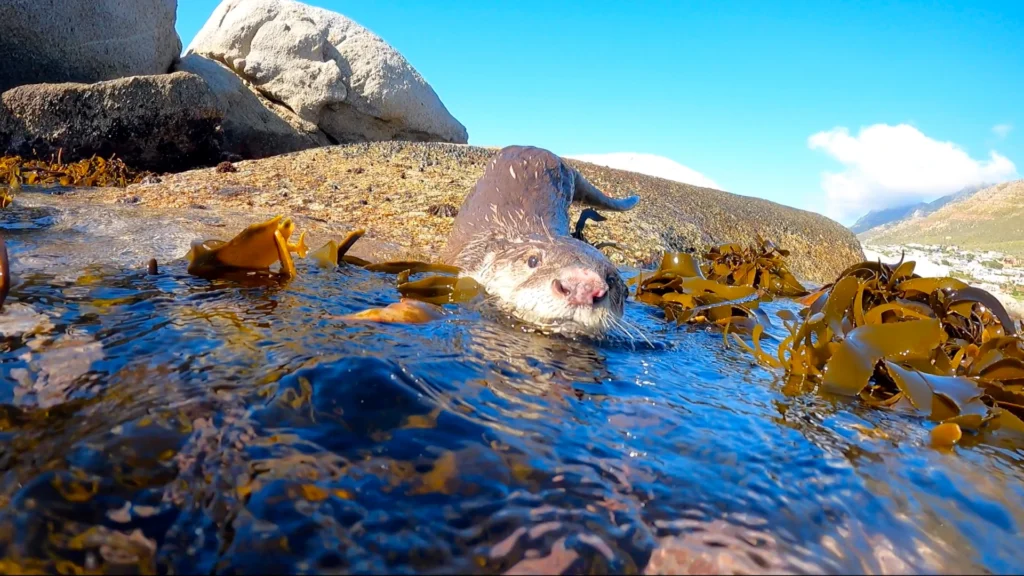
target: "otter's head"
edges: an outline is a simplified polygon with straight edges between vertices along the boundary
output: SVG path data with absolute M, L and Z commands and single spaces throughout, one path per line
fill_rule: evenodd
M 572 237 L 546 236 L 492 239 L 465 250 L 463 255 L 476 255 L 469 258 L 460 258 L 464 272 L 472 277 L 505 309 L 518 319 L 559 333 L 581 333 L 593 336 L 601 336 L 608 332 L 622 315 L 628 290 L 617 269 L 599 250 Z

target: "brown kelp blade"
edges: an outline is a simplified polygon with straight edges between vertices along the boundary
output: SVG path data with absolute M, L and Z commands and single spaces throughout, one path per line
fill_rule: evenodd
M 380 308 L 375 308 L 339 317 L 339 319 L 350 321 L 360 321 L 382 323 L 397 323 L 401 324 L 424 323 L 438 320 L 444 317 L 443 309 L 435 305 L 425 302 L 403 298 L 399 302 Z
M 370 271 L 381 272 L 392 274 L 398 274 L 407 271 L 412 274 L 428 272 L 434 272 L 452 274 L 458 274 L 461 270 L 456 267 L 443 264 L 409 260 L 411 261 L 392 261 L 365 265 L 364 268 Z
M 435 276 L 429 276 L 416 281 L 399 281 L 398 289 L 402 296 L 436 304 L 451 303 L 462 303 L 470 301 L 484 293 L 482 287 L 470 277 Z
M 270 274 L 270 267 L 275 263 L 280 263 L 280 270 L 276 275 L 283 278 L 293 278 L 296 273 L 291 253 L 295 252 L 298 257 L 306 257 L 308 250 L 305 241 L 305 232 L 300 234 L 296 242 L 289 242 L 295 228 L 293 220 L 280 215 L 265 221 L 251 224 L 227 241 L 215 239 L 194 242 L 186 256 L 188 263 L 188 274 L 205 278 L 236 277 L 240 274 Z
M 974 287 L 966 287 L 957 289 L 950 294 L 948 298 L 948 304 L 951 306 L 961 302 L 973 302 L 980 303 L 993 313 L 999 320 L 1005 333 L 1009 335 L 1013 335 L 1017 334 L 1016 326 L 1002 304 L 990 293 L 982 289 Z
M 354 257 L 348 256 L 347 253 L 351 248 L 365 233 L 365 229 L 358 229 L 349 233 L 340 243 L 330 240 L 320 248 L 309 254 L 319 266 L 326 268 L 332 268 L 343 262 L 353 263 L 360 266 L 363 266 L 370 263 L 361 259 L 351 262 Z

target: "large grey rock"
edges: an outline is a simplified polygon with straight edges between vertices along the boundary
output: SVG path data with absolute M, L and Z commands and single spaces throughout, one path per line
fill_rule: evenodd
M 176 0 L 0 0 L 0 93 L 18 85 L 63 82 L 79 82 L 88 83 L 137 75 L 163 74 L 167 72 L 181 51 L 181 42 L 175 30 Z
M 220 159 L 221 117 L 216 98 L 202 78 L 184 71 L 171 74 L 133 77 L 91 84 L 72 83 L 27 85 L 9 90 L 0 95 L 0 153 L 47 157 L 62 149 L 62 158 L 71 161 L 96 154 L 105 157 L 115 155 L 134 168 L 162 171 L 173 171 L 215 163 Z
M 331 144 L 327 136 L 314 124 L 304 120 L 282 105 L 269 101 L 227 67 L 217 62 L 196 54 L 189 54 L 176 65 L 176 70 L 192 73 L 203 78 L 217 99 L 218 108 L 223 116 L 223 151 L 248 159 L 256 159 Z
M 431 87 L 400 53 L 370 31 L 342 15 L 289 0 L 224 0 L 186 50 L 187 54 L 199 54 L 223 63 L 273 101 L 283 103 L 299 117 L 314 124 L 337 142 L 392 140 L 440 141 L 467 143 L 467 130 L 447 110 Z

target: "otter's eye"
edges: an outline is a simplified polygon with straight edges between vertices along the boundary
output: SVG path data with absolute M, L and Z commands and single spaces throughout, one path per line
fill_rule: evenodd
M 539 264 L 539 258 L 535 255 L 529 257 L 527 262 L 529 267 L 532 268 L 536 268 Z

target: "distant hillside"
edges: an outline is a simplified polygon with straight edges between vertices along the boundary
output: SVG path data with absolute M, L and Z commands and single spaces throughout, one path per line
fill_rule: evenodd
M 912 243 L 954 245 L 977 250 L 995 250 L 1024 258 L 1024 180 L 1017 180 L 988 187 L 972 194 L 964 200 L 949 203 L 925 216 L 901 221 L 888 226 L 872 229 L 857 236 L 864 244 L 887 245 Z
M 895 223 L 906 219 L 923 217 L 934 212 L 947 204 L 968 198 L 975 193 L 992 185 L 990 184 L 982 184 L 967 187 L 957 192 L 947 195 L 928 203 L 921 202 L 916 204 L 900 207 L 874 211 L 869 212 L 855 222 L 850 228 L 855 234 L 861 234 L 877 227 Z

